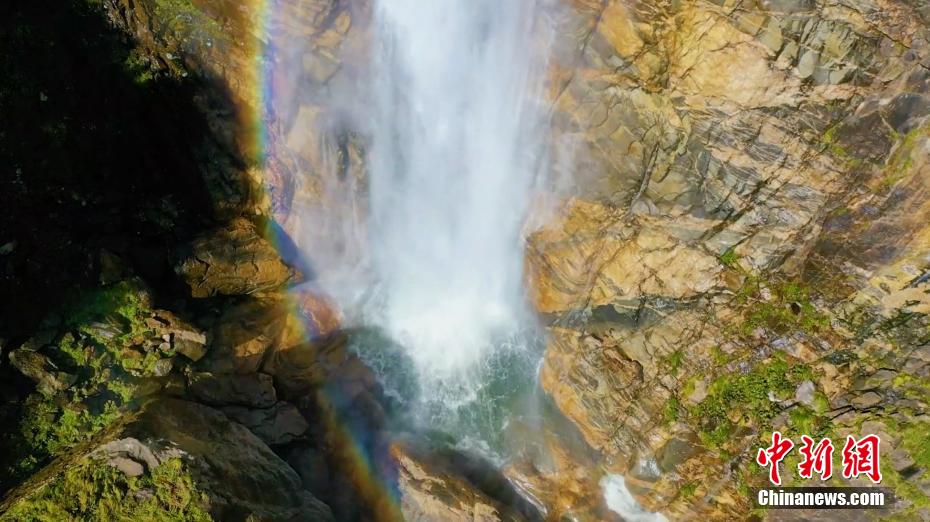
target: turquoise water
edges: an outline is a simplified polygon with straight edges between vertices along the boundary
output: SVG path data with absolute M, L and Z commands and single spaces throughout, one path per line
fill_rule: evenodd
M 406 349 L 385 336 L 379 329 L 367 328 L 354 331 L 348 347 L 371 368 L 382 387 L 392 421 L 400 428 L 427 434 L 432 440 L 449 444 L 460 449 L 475 452 L 500 463 L 517 450 L 510 432 L 514 421 L 525 424 L 538 419 L 540 412 L 537 373 L 544 347 L 541 338 L 531 330 L 496 340 L 493 349 L 483 351 L 487 355 L 476 364 L 453 375 L 434 379 L 419 373 Z

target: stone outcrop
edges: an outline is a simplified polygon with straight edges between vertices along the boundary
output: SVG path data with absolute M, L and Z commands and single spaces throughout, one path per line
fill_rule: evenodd
M 515 506 L 506 504 L 484 492 L 474 484 L 446 458 L 411 446 L 404 442 L 397 442 L 390 447 L 390 454 L 397 467 L 397 485 L 400 495 L 401 511 L 405 520 L 426 521 L 480 521 L 485 522 L 511 520 L 541 520 L 540 515 L 530 508 L 521 513 Z M 496 488 L 494 493 L 503 496 L 506 492 L 505 488 Z
M 275 389 L 271 376 L 263 373 L 256 373 L 244 375 L 216 375 L 208 373 L 191 373 L 188 378 L 191 392 L 202 402 L 213 405 L 235 405 L 259 408 L 272 406 L 276 401 Z
M 259 234 L 255 226 L 247 219 L 236 219 L 223 228 L 196 240 L 181 254 L 176 270 L 190 288 L 191 295 L 198 298 L 219 295 L 246 295 L 277 289 L 295 278 L 295 272 L 284 264 L 274 247 Z
M 171 459 L 179 459 L 189 471 L 195 493 L 188 501 L 198 503 L 217 520 L 257 518 L 272 520 L 333 520 L 329 508 L 304 490 L 296 473 L 251 432 L 214 409 L 182 400 L 162 399 L 149 404 L 131 418 L 57 460 L 7 497 L 1 509 L 12 512 L 29 509 L 30 504 L 48 493 L 44 489 L 62 471 L 90 460 L 115 467 L 128 476 L 136 477 L 152 473 Z
M 279 445 L 291 442 L 303 435 L 310 426 L 294 405 L 282 401 L 276 403 L 270 407 L 261 409 L 236 406 L 223 407 L 222 411 L 231 419 L 245 426 L 266 443 L 270 445 Z

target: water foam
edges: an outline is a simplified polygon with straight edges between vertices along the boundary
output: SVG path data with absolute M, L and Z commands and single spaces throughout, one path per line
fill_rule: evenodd
M 625 479 L 622 475 L 610 474 L 601 479 L 600 484 L 608 508 L 619 515 L 627 522 L 667 522 L 666 517 L 661 514 L 647 511 L 640 506 L 627 487 Z
M 543 68 L 534 50 L 534 0 L 462 0 L 376 0 L 374 8 L 375 35 L 372 53 L 372 104 L 368 122 L 371 134 L 368 236 L 375 280 L 379 281 L 375 320 L 406 349 L 425 383 L 459 379 L 495 349 L 495 340 L 516 333 L 526 322 L 523 287 L 523 243 L 521 235 L 543 150 L 542 117 L 533 107 Z

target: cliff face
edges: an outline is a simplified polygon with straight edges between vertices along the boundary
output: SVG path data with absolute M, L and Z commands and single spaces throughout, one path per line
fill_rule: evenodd
M 558 64 L 563 82 L 554 100 L 558 126 L 584 148 L 577 164 L 578 196 L 569 201 L 560 220 L 531 237 L 527 263 L 537 308 L 552 317 L 551 340 L 542 374 L 543 385 L 589 443 L 640 486 L 647 506 L 673 516 L 737 516 L 748 508 L 739 486 L 760 483 L 753 453 L 774 428 L 797 437 L 805 431 L 843 436 L 867 427 L 884 435 L 882 453 L 903 477 L 926 467 L 912 438 L 925 439 L 926 341 L 926 195 L 928 144 L 927 6 L 904 3 L 746 3 L 574 2 L 577 16 L 568 34 L 579 54 Z M 917 487 L 904 494 L 907 516 L 922 516 L 926 498 Z
M 572 149 L 570 195 L 554 216 L 527 239 L 526 275 L 532 301 L 548 323 L 549 339 L 541 374 L 541 384 L 584 443 L 547 432 L 547 463 L 516 462 L 504 473 L 543 503 L 549 517 L 605 518 L 598 478 L 607 472 L 622 473 L 642 504 L 673 519 L 744 517 L 750 508 L 746 488 L 766 481 L 752 457 L 775 428 L 793 437 L 880 433 L 886 483 L 903 499 L 895 511 L 903 519 L 930 518 L 927 404 L 930 381 L 928 269 L 930 256 L 930 121 L 930 6 L 915 2 L 693 2 L 566 0 L 552 12 L 558 31 L 551 69 L 552 145 Z M 364 142 L 349 131 L 328 127 L 332 109 L 324 101 L 352 80 L 351 60 L 364 48 L 368 2 L 279 0 L 268 22 L 285 50 L 292 41 L 299 56 L 275 56 L 296 66 L 277 84 L 284 94 L 267 101 L 256 95 L 261 73 L 254 60 L 265 34 L 261 5 L 213 0 L 107 0 L 102 4 L 112 23 L 133 35 L 148 74 L 200 78 L 194 98 L 210 129 L 199 156 L 215 214 L 226 220 L 243 215 L 275 218 L 291 237 L 313 235 L 286 212 L 298 204 L 337 220 L 344 209 L 321 188 L 326 185 L 364 186 Z M 301 414 L 320 418 L 331 413 L 316 394 L 322 381 L 332 377 L 349 393 L 348 402 L 371 417 L 384 416 L 371 394 L 371 375 L 343 351 L 333 312 L 313 295 L 305 303 L 324 342 L 302 342 L 278 290 L 302 274 L 283 265 L 246 220 L 237 219 L 187 245 L 176 269 L 194 299 L 224 296 L 200 321 L 212 333 L 210 351 L 177 392 L 186 399 L 210 402 L 196 380 L 274 379 L 280 402 L 246 408 L 227 397 L 212 404 L 256 433 L 255 445 L 270 444 L 300 472 L 307 459 L 344 472 L 342 459 L 302 450 L 299 441 L 268 440 L 280 420 L 302 434 Z M 495 519 L 527 515 L 422 455 L 395 445 L 389 452 L 402 466 L 400 510 L 409 516 Z M 353 500 L 302 475 L 303 483 L 340 514 L 359 514 Z M 296 491 L 281 510 L 319 510 L 317 503 Z M 262 117 L 267 128 L 264 164 L 254 128 Z M 281 472 L 290 492 L 295 482 L 288 468 Z M 276 471 L 283 462 L 262 454 Z M 211 411 L 204 418 L 225 423 Z M 241 249 L 226 249 L 231 237 Z

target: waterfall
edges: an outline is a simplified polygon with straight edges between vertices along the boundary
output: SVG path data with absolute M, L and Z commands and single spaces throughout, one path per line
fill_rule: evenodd
M 528 324 L 523 285 L 523 229 L 539 167 L 544 163 L 542 112 L 535 106 L 544 78 L 538 42 L 534 40 L 535 1 L 531 0 L 375 0 L 370 87 L 372 104 L 366 111 L 371 142 L 369 154 L 369 251 L 378 297 L 369 317 L 403 348 L 415 368 L 422 393 L 432 399 L 462 404 L 474 400 L 497 350 L 520 347 L 520 331 Z

